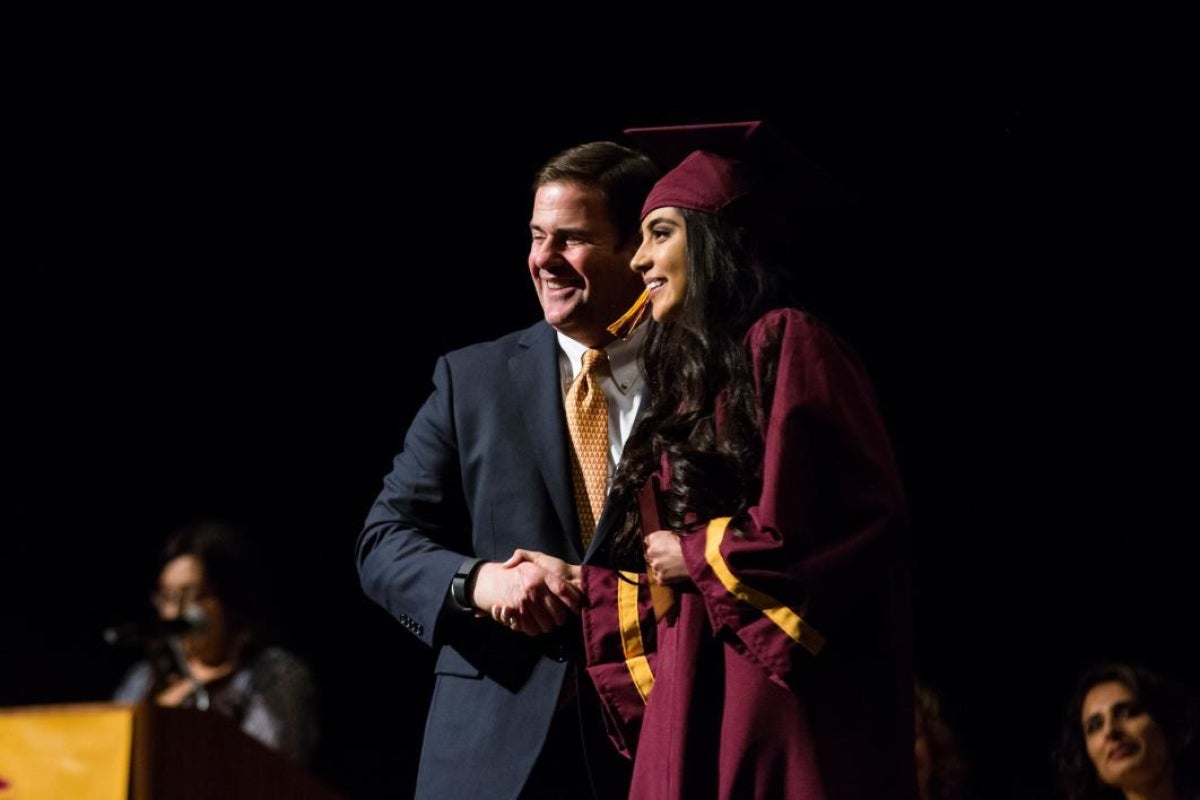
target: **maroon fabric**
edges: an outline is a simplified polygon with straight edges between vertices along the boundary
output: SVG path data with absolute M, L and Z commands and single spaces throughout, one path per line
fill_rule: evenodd
M 624 134 L 653 157 L 661 165 L 668 170 L 653 187 L 643 206 L 642 219 L 653 209 L 671 207 L 718 213 L 734 201 L 748 193 L 750 186 L 743 159 L 752 150 L 750 146 L 770 133 L 763 121 L 746 121 L 635 128 L 625 129 Z
M 731 521 L 718 550 L 734 577 L 793 610 L 825 637 L 825 646 L 814 656 L 760 610 L 730 593 L 706 558 L 704 527 L 683 537 L 684 554 L 692 584 L 681 586 L 674 612 L 657 624 L 654 688 L 644 709 L 623 705 L 609 709 L 625 727 L 625 743 L 636 750 L 631 798 L 662 800 L 731 800 L 784 797 L 795 800 L 869 800 L 915 797 L 912 694 L 913 676 L 906 506 L 890 446 L 871 385 L 858 358 L 828 329 L 800 311 L 779 309 L 764 316 L 749 331 L 746 342 L 764 412 L 765 461 L 763 494 L 749 513 Z M 584 623 L 596 634 L 604 627 L 603 596 L 590 597 Z M 600 567 L 590 567 L 590 588 L 602 584 Z
M 650 155 L 664 170 L 675 167 L 694 151 L 701 150 L 728 157 L 742 157 L 753 144 L 772 132 L 767 122 L 759 120 L 723 122 L 627 128 L 622 132 L 635 146 Z M 777 163 L 779 153 L 772 151 L 769 160 Z
M 617 591 L 622 577 L 614 570 L 583 565 L 583 587 L 590 607 L 582 616 L 586 668 L 601 700 L 606 731 L 616 750 L 627 758 L 633 757 L 646 702 L 633 682 L 626 662 L 617 607 Z M 638 576 L 638 615 L 643 643 L 652 671 L 657 661 L 656 624 L 647 574 Z
M 704 151 L 694 151 L 677 166 L 662 176 L 649 193 L 642 209 L 643 220 L 652 210 L 665 207 L 688 209 L 717 214 L 734 201 L 748 193 L 749 185 L 740 161 Z
M 755 204 L 785 218 L 804 209 L 845 208 L 854 202 L 853 194 L 798 149 L 783 131 L 763 119 L 751 121 L 631 128 L 623 131 L 633 144 L 651 156 L 666 172 L 651 191 L 643 205 L 642 218 L 656 208 L 673 207 L 715 213 L 724 212 L 736 201 L 753 193 Z

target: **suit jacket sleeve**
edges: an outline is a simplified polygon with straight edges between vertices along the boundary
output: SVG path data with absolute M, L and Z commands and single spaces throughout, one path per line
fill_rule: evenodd
M 541 321 L 527 329 L 445 354 L 434 365 L 432 391 L 414 417 L 359 535 L 356 554 L 363 591 L 428 645 L 449 644 L 456 649 L 485 647 L 497 634 L 512 635 L 488 621 L 446 609 L 450 583 L 457 568 L 469 555 L 502 562 L 518 547 L 542 551 L 578 563 L 581 559 L 569 472 L 567 436 L 557 358 L 557 341 L 553 328 Z M 526 636 L 527 648 L 501 637 L 504 660 L 517 652 L 531 659 L 536 649 Z
M 471 551 L 469 520 L 465 517 L 463 498 L 447 496 L 459 492 L 459 454 L 451 403 L 454 387 L 448 360 L 444 356 L 437 361 L 433 376 L 434 389 L 417 413 L 406 434 L 402 451 L 394 457 L 392 468 L 370 510 L 357 543 L 358 569 L 364 592 L 425 643 L 432 645 L 437 621 L 442 612 L 454 572 Z

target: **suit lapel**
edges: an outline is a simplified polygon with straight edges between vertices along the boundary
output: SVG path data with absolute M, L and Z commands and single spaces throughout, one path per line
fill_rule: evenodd
M 567 535 L 567 542 L 572 558 L 578 558 L 580 538 L 574 504 L 568 456 L 568 442 L 558 359 L 558 347 L 554 329 L 547 324 L 540 324 L 528 330 L 521 340 L 519 351 L 509 360 L 509 369 L 528 436 L 533 448 L 533 454 L 556 512 Z
M 604 506 L 583 561 L 587 564 L 603 545 L 605 540 L 613 533 L 621 516 L 615 508 L 610 495 Z

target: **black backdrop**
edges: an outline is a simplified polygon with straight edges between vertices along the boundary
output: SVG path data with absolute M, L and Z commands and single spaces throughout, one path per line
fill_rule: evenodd
M 524 268 L 530 175 L 552 151 L 638 125 L 769 118 L 861 195 L 827 267 L 804 275 L 811 302 L 861 350 L 877 382 L 913 503 L 920 669 L 945 695 L 983 797 L 1049 795 L 1048 752 L 1071 675 L 1093 657 L 1131 657 L 1192 677 L 1200 672 L 1184 638 L 1196 606 L 1185 554 L 1195 529 L 1194 357 L 1183 272 L 1195 266 L 1194 133 L 1184 122 L 1194 76 L 1176 19 L 1052 19 L 1042 12 L 757 16 L 745 10 L 708 23 L 671 19 L 679 10 L 642 11 L 626 22 L 480 17 L 434 8 L 421 20 L 402 10 L 210 6 L 44 13 L 13 25 L 11 193 L 3 314 L 6 473 L 0 551 L 0 706 L 104 699 L 132 654 L 105 648 L 99 631 L 143 611 L 155 546 L 174 523 L 200 513 L 239 517 L 256 525 L 276 567 L 278 608 L 322 683 L 325 739 L 316 770 L 355 799 L 407 796 L 429 687 L 430 655 L 359 592 L 352 555 L 356 532 L 428 383 L 438 352 L 525 325 L 539 314 Z

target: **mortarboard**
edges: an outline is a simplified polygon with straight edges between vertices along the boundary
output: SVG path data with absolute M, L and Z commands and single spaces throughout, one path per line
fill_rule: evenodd
M 642 207 L 642 218 L 655 209 L 668 206 L 719 214 L 747 214 L 761 222 L 787 220 L 793 211 L 844 207 L 854 201 L 848 191 L 833 180 L 828 173 L 801 153 L 781 132 L 764 121 L 735 122 L 624 129 L 624 136 L 666 170 L 650 191 Z M 624 340 L 647 317 L 649 290 L 636 300 L 632 307 L 607 329 Z M 785 239 L 791 226 L 771 226 L 774 238 Z
M 642 216 L 655 208 L 670 206 L 719 214 L 745 197 L 764 209 L 779 205 L 776 210 L 839 207 L 850 203 L 850 195 L 820 167 L 805 156 L 775 127 L 762 120 L 658 127 L 627 128 L 623 134 L 667 171 L 654 186 L 644 203 Z

